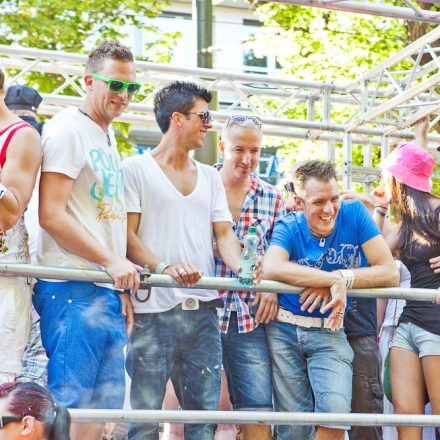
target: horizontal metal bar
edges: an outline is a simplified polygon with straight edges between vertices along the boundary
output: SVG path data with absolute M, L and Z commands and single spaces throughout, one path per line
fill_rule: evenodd
M 290 133 L 282 130 L 297 128 L 311 130 L 319 130 L 337 133 L 342 133 L 346 131 L 346 127 L 341 124 L 326 124 L 316 121 L 311 121 L 284 119 L 271 117 L 267 117 L 262 115 L 261 118 L 264 125 L 264 132 L 270 135 L 283 136 L 288 135 L 295 138 L 295 132 Z M 143 104 L 131 103 L 128 108 L 131 112 L 141 112 L 144 114 L 126 113 L 115 120 L 144 124 L 149 122 L 157 129 L 157 125 L 153 116 L 153 107 Z M 78 107 L 84 99 L 77 97 L 44 95 L 46 104 L 67 105 Z M 363 127 L 357 126 L 351 132 L 369 136 L 381 136 L 388 130 L 384 128 Z M 401 139 L 414 139 L 415 136 L 413 132 L 398 130 L 391 137 Z M 222 124 L 228 118 L 229 114 L 225 112 L 211 112 L 214 119 L 214 123 Z M 428 134 L 428 141 L 440 143 L 440 134 Z M 298 138 L 308 137 L 298 133 Z M 213 128 L 221 129 L 220 125 Z M 358 144 L 362 143 L 358 137 Z M 45 111 L 51 109 L 44 107 Z M 327 139 L 322 137 L 323 141 Z
M 71 280 L 106 283 L 113 283 L 111 277 L 104 271 L 84 269 L 63 268 L 11 263 L 0 263 L 0 276 L 15 277 L 27 277 L 48 279 Z M 256 286 L 249 287 L 240 285 L 237 278 L 203 277 L 192 288 L 197 289 L 220 290 L 233 290 L 298 294 L 305 288 L 270 280 L 264 280 Z M 398 288 L 372 288 L 368 289 L 349 289 L 349 295 L 354 297 L 369 298 L 373 297 L 420 300 L 425 301 L 434 301 L 439 293 L 437 289 L 424 289 L 412 288 L 408 289 Z M 170 275 L 159 275 L 153 274 L 149 277 L 141 277 L 141 288 L 156 287 L 187 288 L 177 283 Z
M 190 68 L 181 66 L 140 61 L 136 61 L 135 66 L 142 72 L 159 72 L 165 76 L 167 73 L 181 75 L 194 75 L 209 80 L 216 80 L 221 79 L 242 81 L 246 83 L 260 84 L 265 85 L 268 83 L 288 87 L 298 87 L 322 90 L 329 88 L 333 91 L 345 92 L 345 84 L 327 82 L 296 80 L 289 80 L 284 78 L 271 76 L 270 78 L 256 74 L 247 74 L 233 73 L 205 68 Z M 10 56 L 36 58 L 42 60 L 62 61 L 76 64 L 80 63 L 84 65 L 87 59 L 87 55 L 67 52 L 49 50 L 14 46 L 0 45 L 0 55 L 6 54 Z
M 161 422 L 192 423 L 213 423 L 291 425 L 323 425 L 334 426 L 338 425 L 361 426 L 440 426 L 440 415 L 434 415 L 361 414 L 325 413 L 310 413 L 304 412 L 290 413 L 254 411 L 191 411 L 185 410 L 181 411 L 159 410 L 101 410 L 69 409 L 73 421 L 90 422 L 152 422 L 157 423 Z

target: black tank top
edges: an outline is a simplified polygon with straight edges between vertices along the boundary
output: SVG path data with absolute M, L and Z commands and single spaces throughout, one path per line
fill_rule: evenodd
M 440 274 L 436 274 L 430 266 L 429 259 L 440 255 L 440 243 L 433 242 L 429 243 L 425 243 L 415 240 L 402 250 L 400 257 L 402 261 L 408 269 L 411 275 L 411 287 L 416 288 L 421 288 L 436 289 L 440 287 Z M 407 300 L 406 305 L 398 322 L 410 322 L 426 330 L 435 334 L 440 335 L 440 306 L 427 301 L 421 301 Z

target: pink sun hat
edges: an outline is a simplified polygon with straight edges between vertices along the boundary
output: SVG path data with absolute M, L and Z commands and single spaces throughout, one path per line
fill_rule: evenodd
M 421 147 L 412 143 L 403 143 L 390 153 L 390 155 L 379 165 L 382 169 L 386 170 L 409 187 L 425 192 L 431 193 L 431 185 L 430 180 L 435 163 L 433 156 Z

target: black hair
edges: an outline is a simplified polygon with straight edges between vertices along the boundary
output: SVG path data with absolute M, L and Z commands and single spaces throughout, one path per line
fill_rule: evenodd
M 189 112 L 194 107 L 196 98 L 201 99 L 208 103 L 212 100 L 212 94 L 205 88 L 201 87 L 194 83 L 180 81 L 176 81 L 160 89 L 154 100 L 154 112 L 156 120 L 162 133 L 166 133 L 169 129 L 171 116 L 174 112 L 185 113 Z

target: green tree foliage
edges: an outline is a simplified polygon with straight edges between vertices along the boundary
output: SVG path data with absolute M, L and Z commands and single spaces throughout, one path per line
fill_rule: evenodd
M 395 53 L 401 50 L 414 39 L 420 37 L 420 31 L 430 31 L 425 24 L 423 28 L 410 23 L 392 18 L 325 10 L 324 9 L 267 2 L 260 2 L 257 8 L 257 13 L 264 26 L 260 34 L 256 37 L 252 48 L 257 56 L 262 56 L 266 53 L 274 53 L 285 74 L 297 79 L 345 83 L 368 71 Z M 326 157 L 326 144 L 311 141 L 283 139 L 278 153 L 287 169 L 298 160 Z M 285 118 L 304 119 L 305 105 L 300 105 L 283 113 Z M 332 121 L 342 124 L 352 111 L 343 105 L 338 113 L 332 113 Z M 362 146 L 353 145 L 353 165 L 362 165 L 364 156 Z M 337 165 L 342 166 L 342 145 L 337 143 L 336 159 Z M 373 148 L 373 166 L 379 162 L 379 148 Z M 317 110 L 322 103 L 316 102 Z
M 351 80 L 361 73 L 367 71 L 394 53 L 405 47 L 407 31 L 403 21 L 389 18 L 349 13 L 274 3 L 265 3 L 258 7 L 257 12 L 265 27 L 262 38 L 258 40 L 257 51 L 269 47 L 276 53 L 278 61 L 283 65 L 284 69 L 298 79 L 319 80 Z
M 132 25 L 141 28 L 153 29 L 152 25 L 147 25 L 146 19 L 153 17 L 160 13 L 164 5 L 169 3 L 165 0 L 150 0 L 146 1 L 128 0 L 62 0 L 1 0 L 0 5 L 0 20 L 2 31 L 0 37 L 0 44 L 10 44 L 14 42 L 26 47 L 33 47 L 41 49 L 61 50 L 75 52 L 83 52 L 98 39 L 105 38 L 119 38 L 124 37 L 125 26 Z

